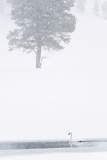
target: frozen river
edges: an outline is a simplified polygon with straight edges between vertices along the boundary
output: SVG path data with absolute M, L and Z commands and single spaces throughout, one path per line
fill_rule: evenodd
M 0 159 L 3 160 L 36 160 L 34 159 L 43 160 L 59 160 L 57 159 L 66 160 L 79 160 L 77 159 L 86 160 L 102 160 L 100 159 L 106 160 L 107 158 L 107 140 L 105 139 L 95 139 L 97 140 L 91 139 L 86 139 L 83 141 L 72 141 L 72 146 L 69 145 L 69 141 L 39 141 L 33 142 L 35 141 L 29 142 L 1 142 L 0 145 L 2 148 L 4 144 L 4 146 L 5 147 L 0 150 Z M 12 146 L 9 148 L 10 144 Z M 43 146 L 42 147 L 42 148 L 39 147 Z M 65 149 L 64 147 L 65 144 Z M 50 145 L 50 149 L 49 147 Z M 35 150 L 34 148 L 35 146 Z M 58 148 L 55 148 L 56 147 Z
M 57 140 L 55 141 L 33 141 L 15 142 L 0 142 L 0 155 L 5 154 L 34 154 L 51 153 L 59 153 L 82 152 L 101 152 L 106 151 L 107 153 L 107 139 L 83 139 L 85 140 L 72 141 L 70 146 L 69 141 L 64 140 L 62 141 Z

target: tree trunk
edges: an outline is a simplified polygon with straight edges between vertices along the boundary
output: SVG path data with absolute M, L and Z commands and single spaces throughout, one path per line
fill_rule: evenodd
M 41 46 L 42 45 L 38 44 L 37 48 L 36 61 L 36 68 L 41 68 L 41 64 L 42 66 L 41 61 Z

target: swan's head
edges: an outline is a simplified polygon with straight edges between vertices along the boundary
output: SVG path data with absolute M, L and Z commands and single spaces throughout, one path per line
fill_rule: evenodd
M 71 131 L 68 135 L 72 135 Z

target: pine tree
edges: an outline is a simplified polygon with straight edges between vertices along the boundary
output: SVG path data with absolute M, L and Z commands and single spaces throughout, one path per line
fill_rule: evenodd
M 99 7 L 98 0 L 96 0 L 94 3 L 93 10 L 95 15 L 98 16 L 99 16 Z
M 85 11 L 85 8 L 86 0 L 75 0 L 76 4 L 75 2 L 76 6 L 81 13 Z
M 102 14 L 105 19 L 107 19 L 107 1 L 104 1 L 101 8 Z
M 75 29 L 76 21 L 75 16 L 70 13 L 71 9 L 74 5 L 74 0 L 20 0 L 8 0 L 8 2 L 12 4 L 12 10 L 11 14 L 12 18 L 17 26 L 17 28 L 10 32 L 7 38 L 9 39 L 9 46 L 10 50 L 12 50 L 16 48 L 22 48 L 25 52 L 30 52 L 34 51 L 36 54 L 36 68 L 41 68 L 41 53 L 42 49 L 50 50 L 51 49 L 58 50 L 56 51 L 63 49 L 63 42 L 66 43 L 70 42 L 70 38 L 71 34 Z
M 4 14 L 3 13 L 5 6 L 5 0 L 0 0 L 0 14 Z

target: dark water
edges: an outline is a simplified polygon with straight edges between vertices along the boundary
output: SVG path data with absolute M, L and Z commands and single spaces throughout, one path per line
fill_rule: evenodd
M 83 139 L 85 140 L 76 141 L 72 141 L 71 145 L 70 146 L 69 141 L 41 141 L 23 142 L 0 142 L 0 155 L 5 154 L 34 154 L 51 153 L 70 152 L 107 152 L 107 139 Z
M 54 148 L 70 148 L 69 141 L 33 141 L 31 142 L 0 142 L 0 150 L 5 150 L 20 149 L 39 149 Z

